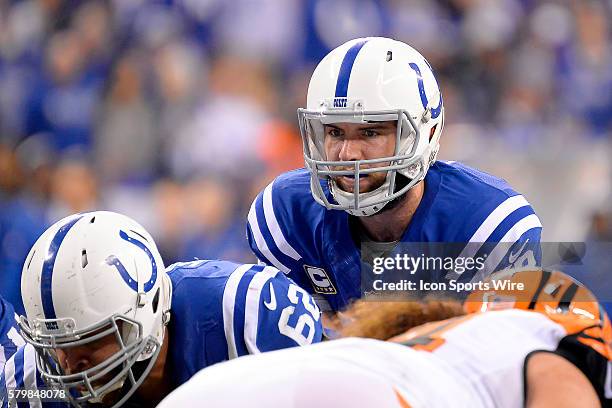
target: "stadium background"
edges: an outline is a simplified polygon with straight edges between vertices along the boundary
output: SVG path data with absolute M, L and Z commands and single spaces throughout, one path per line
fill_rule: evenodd
M 611 199 L 612 82 L 611 1 L 465 0 L 245 0 L 87 1 L 65 0 L 0 0 L 0 293 L 22 311 L 19 290 L 20 269 L 30 246 L 49 223 L 70 213 L 96 209 L 118 210 L 139 220 L 153 234 L 167 263 L 198 257 L 253 261 L 244 234 L 246 214 L 256 192 L 279 172 L 303 166 L 295 110 L 305 104 L 307 83 L 316 63 L 332 48 L 353 37 L 380 35 L 401 39 L 419 49 L 434 66 L 443 92 L 447 118 L 442 138 L 441 159 L 461 161 L 507 179 L 530 200 L 544 224 L 543 241 L 612 241 Z

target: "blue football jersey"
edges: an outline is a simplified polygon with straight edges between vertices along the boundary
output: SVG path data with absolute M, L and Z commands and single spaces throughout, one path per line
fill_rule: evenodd
M 310 188 L 310 174 L 305 168 L 280 175 L 255 198 L 248 215 L 247 234 L 251 248 L 262 263 L 274 266 L 285 273 L 298 284 L 312 293 L 322 309 L 341 310 L 352 300 L 361 297 L 361 269 L 363 265 L 359 246 L 351 233 L 348 213 L 340 210 L 328 210 L 313 199 Z M 486 254 L 486 262 L 478 274 L 486 274 L 510 266 L 515 266 L 529 258 L 529 265 L 539 265 L 541 261 L 540 239 L 542 226 L 533 209 L 524 197 L 515 191 L 503 180 L 456 162 L 437 161 L 430 168 L 425 179 L 425 189 L 422 199 L 401 239 L 401 243 L 456 243 L 464 249 L 455 255 L 468 258 Z M 458 280 L 470 281 L 481 277 L 473 275 L 453 276 Z M 321 184 L 329 199 L 333 201 L 326 182 L 322 180 Z
M 322 337 L 322 328 L 319 310 L 310 295 L 275 268 L 258 265 L 241 265 L 225 261 L 194 261 L 170 266 L 168 270 L 173 286 L 171 317 L 169 326 L 170 342 L 169 353 L 173 378 L 180 384 L 186 381 L 199 370 L 213 364 L 244 355 L 319 342 Z
M 0 298 L 0 370 L 4 367 L 5 362 L 16 352 L 19 347 L 24 345 L 24 341 L 18 332 L 17 323 L 17 317 L 11 304 L 1 297 Z
M 170 322 L 168 326 L 169 349 L 168 354 L 169 376 L 176 386 L 185 382 L 198 371 L 215 363 L 245 355 L 319 342 L 323 336 L 319 309 L 310 295 L 275 268 L 261 265 L 240 264 L 224 261 L 210 261 L 200 260 L 171 265 L 167 270 L 172 282 L 173 291 Z M 0 407 L 5 408 L 7 403 L 7 390 L 11 388 L 36 388 L 44 385 L 36 369 L 34 348 L 29 344 L 19 350 L 7 363 L 0 380 L 0 401 L 5 395 L 5 401 Z M 69 406 L 64 403 L 52 403 L 33 399 L 22 406 L 53 408 Z

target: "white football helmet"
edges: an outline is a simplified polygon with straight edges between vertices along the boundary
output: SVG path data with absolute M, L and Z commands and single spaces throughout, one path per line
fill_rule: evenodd
M 420 53 L 406 44 L 392 39 L 375 37 L 351 40 L 331 51 L 316 67 L 309 84 L 306 109 L 298 109 L 298 118 L 303 144 L 306 165 L 311 174 L 311 189 L 315 200 L 329 209 L 342 209 L 356 216 L 367 216 L 377 213 L 390 201 L 404 194 L 424 177 L 438 152 L 440 135 L 443 127 L 444 115 L 442 96 L 431 66 Z M 324 148 L 324 125 L 332 123 L 364 123 L 397 120 L 395 152 L 393 156 L 365 160 L 339 161 L 328 161 Z M 376 172 L 387 172 L 385 183 L 371 192 L 359 193 L 359 174 L 371 174 Z M 343 191 L 331 176 L 354 176 L 354 192 Z M 327 180 L 334 202 L 329 201 L 322 188 L 320 179 Z M 407 177 L 407 184 L 396 189 L 396 174 Z
M 60 220 L 44 232 L 31 249 L 23 268 L 21 286 L 26 315 L 20 318 L 20 327 L 25 339 L 37 349 L 37 366 L 43 378 L 49 385 L 64 388 L 74 407 L 87 402 L 100 402 L 102 397 L 112 391 L 122 389 L 127 379 L 126 392 L 114 406 L 119 406 L 130 397 L 146 377 L 154 364 L 164 339 L 164 329 L 169 319 L 172 291 L 172 286 L 157 248 L 150 234 L 140 225 L 128 217 L 112 212 L 100 211 L 73 215 Z M 59 364 L 56 350 L 89 344 L 108 335 L 114 335 L 121 349 L 102 363 L 78 373 L 64 373 Z M 139 361 L 145 361 L 138 366 L 143 371 L 133 372 L 134 364 Z

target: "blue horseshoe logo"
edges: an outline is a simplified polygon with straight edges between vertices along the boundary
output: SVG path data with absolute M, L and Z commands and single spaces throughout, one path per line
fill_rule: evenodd
M 153 287 L 157 278 L 157 264 L 149 248 L 140 241 L 127 235 L 128 234 L 120 229 L 120 238 L 136 246 L 145 252 L 151 261 L 152 269 L 151 279 L 145 283 L 143 288 L 145 293 L 150 291 Z M 131 289 L 138 292 L 138 282 L 131 277 L 122 263 L 116 256 L 112 255 L 105 260 L 108 265 L 115 266 L 122 278 Z
M 420 69 L 416 63 L 409 63 L 410 67 L 414 70 L 417 75 L 418 87 L 422 104 L 424 109 L 427 109 L 428 103 L 428 99 L 425 92 L 423 80 L 422 75 Z M 431 112 L 432 114 L 432 119 L 436 118 L 440 115 L 442 106 L 442 95 L 440 91 L 440 100 L 438 105 L 436 108 L 432 108 Z

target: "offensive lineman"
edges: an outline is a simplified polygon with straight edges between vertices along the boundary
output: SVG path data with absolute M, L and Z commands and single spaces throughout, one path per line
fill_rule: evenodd
M 36 242 L 25 262 L 22 280 L 22 294 L 27 316 L 21 318 L 20 327 L 28 344 L 15 353 L 0 379 L 0 406 L 5 407 L 9 404 L 9 384 L 22 389 L 33 389 L 45 385 L 61 388 L 75 407 L 97 402 L 103 406 L 153 406 L 175 387 L 186 381 L 200 369 L 219 362 L 248 354 L 319 342 L 322 332 L 318 308 L 309 295 L 274 268 L 255 265 L 240 265 L 224 261 L 195 261 L 172 265 L 166 271 L 153 239 L 143 227 L 127 217 L 112 212 L 93 212 L 70 216 L 53 225 Z M 68 403 L 46 402 L 36 396 L 27 401 L 30 407 L 66 407 Z
M 248 239 L 253 252 L 263 263 L 277 267 L 302 287 L 309 288 L 322 310 L 342 310 L 354 299 L 361 297 L 361 272 L 369 258 L 363 251 L 377 255 L 406 251 L 400 244 L 413 243 L 457 243 L 460 247 L 454 257 L 487 259 L 481 267 L 458 275 L 448 271 L 418 271 L 416 278 L 435 282 L 453 278 L 464 282 L 477 281 L 493 271 L 506 268 L 541 264 L 541 223 L 530 204 L 503 180 L 455 162 L 435 161 L 445 117 L 442 95 L 431 67 L 422 55 L 405 43 L 386 38 L 360 38 L 348 42 L 331 51 L 314 70 L 308 89 L 307 108 L 297 110 L 307 168 L 282 174 L 263 190 L 253 202 L 248 217 Z

